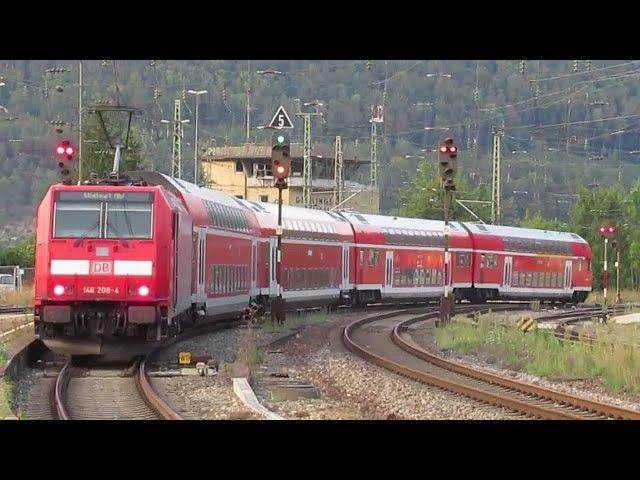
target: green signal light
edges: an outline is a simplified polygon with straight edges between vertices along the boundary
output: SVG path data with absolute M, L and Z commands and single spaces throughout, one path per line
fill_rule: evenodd
M 285 139 L 286 138 L 282 135 L 278 136 L 277 139 L 278 143 L 284 143 Z

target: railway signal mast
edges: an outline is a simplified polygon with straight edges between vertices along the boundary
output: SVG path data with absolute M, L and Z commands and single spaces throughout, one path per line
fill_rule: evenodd
M 282 224 L 282 191 L 288 187 L 287 180 L 290 174 L 290 138 L 287 132 L 279 130 L 273 133 L 272 140 L 272 170 L 275 180 L 275 185 L 278 189 L 278 217 L 276 233 L 277 237 L 276 278 L 278 289 L 278 293 L 277 297 L 273 298 L 271 304 L 271 319 L 276 319 L 281 323 L 285 321 L 284 301 L 282 294 L 282 261 L 281 246 L 283 229 Z
M 438 150 L 439 154 L 440 172 L 445 195 L 444 201 L 444 294 L 440 300 L 440 323 L 447 323 L 450 319 L 453 312 L 454 298 L 450 295 L 449 290 L 451 271 L 451 261 L 449 249 L 449 210 L 452 203 L 453 193 L 456 189 L 455 178 L 458 148 L 454 143 L 453 139 L 449 137 L 443 140 L 440 145 Z
M 603 287 L 604 303 L 605 307 L 607 303 L 608 274 L 607 251 L 607 246 L 610 238 L 612 241 L 612 247 L 617 249 L 617 240 L 615 239 L 617 232 L 616 226 L 611 225 L 602 225 L 598 227 L 598 231 L 604 240 L 604 251 L 603 272 L 602 283 Z M 616 266 L 617 268 L 620 262 L 616 262 Z M 619 290 L 616 294 L 619 295 Z M 618 286 L 619 288 L 619 281 Z

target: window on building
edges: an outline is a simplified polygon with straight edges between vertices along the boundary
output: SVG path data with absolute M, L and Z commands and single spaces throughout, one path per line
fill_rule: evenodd
M 268 202 L 268 195 L 260 195 L 260 201 L 263 202 Z
M 242 161 L 240 160 L 236 160 L 235 163 L 235 172 L 240 173 L 244 172 L 243 171 L 243 168 Z

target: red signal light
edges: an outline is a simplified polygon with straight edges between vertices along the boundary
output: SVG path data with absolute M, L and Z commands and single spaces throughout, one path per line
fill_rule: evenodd
M 608 229 L 609 233 L 612 233 L 616 230 L 612 227 L 609 227 Z
M 448 149 L 448 147 L 444 145 L 440 147 L 440 152 L 443 153 L 447 153 Z
M 457 147 L 455 146 L 450 146 L 449 148 L 449 152 L 451 153 L 455 153 L 457 151 Z
M 58 156 L 66 156 L 70 158 L 71 157 L 75 154 L 75 148 L 72 146 L 70 141 L 66 140 L 64 140 L 57 146 L 55 151 Z

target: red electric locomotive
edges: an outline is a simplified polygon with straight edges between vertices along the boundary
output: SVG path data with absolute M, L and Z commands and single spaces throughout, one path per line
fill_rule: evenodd
M 113 184 L 53 185 L 38 208 L 36 233 L 35 334 L 55 351 L 91 354 L 108 353 L 128 346 L 130 351 L 142 349 L 180 329 L 181 322 L 194 323 L 200 318 L 223 316 L 247 306 L 254 288 L 256 241 L 259 231 L 255 217 L 231 197 L 153 172 L 133 172 L 122 177 L 134 179 Z

